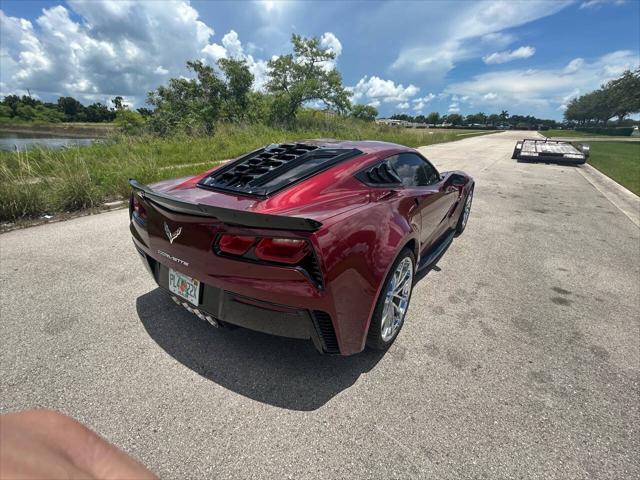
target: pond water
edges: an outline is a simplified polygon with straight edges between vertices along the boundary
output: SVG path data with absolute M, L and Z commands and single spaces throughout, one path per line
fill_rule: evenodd
M 0 150 L 6 150 L 10 151 L 19 150 L 26 150 L 37 146 L 43 148 L 58 149 L 73 146 L 84 146 L 92 144 L 97 139 L 91 138 L 84 138 L 62 137 L 51 134 L 31 133 L 22 133 L 6 132 L 0 131 Z

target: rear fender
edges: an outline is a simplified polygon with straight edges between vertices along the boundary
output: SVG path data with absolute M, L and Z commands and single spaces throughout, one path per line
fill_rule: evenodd
M 399 196 L 391 200 L 369 203 L 368 207 L 359 209 L 337 222 L 331 224 L 331 228 L 323 228 L 315 234 L 320 248 L 326 274 L 328 292 L 334 299 L 335 310 L 334 315 L 340 319 L 335 324 L 339 339 L 349 339 L 349 344 L 341 343 L 341 351 L 346 354 L 357 353 L 363 349 L 371 317 L 380 291 L 393 262 L 402 249 L 413 240 L 416 246 L 419 244 L 419 226 L 410 224 L 407 220 L 408 214 L 405 210 L 411 207 L 413 200 Z

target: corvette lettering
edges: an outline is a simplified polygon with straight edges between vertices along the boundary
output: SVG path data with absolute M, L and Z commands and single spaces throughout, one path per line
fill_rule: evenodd
M 169 259 L 182 265 L 187 266 L 189 265 L 189 263 L 183 260 L 171 255 L 168 253 L 161 250 L 157 250 L 157 253 L 162 256 Z

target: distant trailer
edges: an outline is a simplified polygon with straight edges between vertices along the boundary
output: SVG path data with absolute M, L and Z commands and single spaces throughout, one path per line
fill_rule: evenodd
M 584 164 L 589 156 L 590 147 L 586 144 L 574 144 L 570 142 L 545 139 L 525 139 L 517 142 L 512 155 L 513 159 L 533 161 Z

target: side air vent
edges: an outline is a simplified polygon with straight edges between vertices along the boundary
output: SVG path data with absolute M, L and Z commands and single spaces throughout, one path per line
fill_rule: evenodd
M 323 344 L 323 348 L 326 353 L 336 354 L 339 353 L 339 349 L 337 340 L 330 315 L 323 311 L 314 310 L 312 313 L 313 319 Z
M 248 154 L 216 170 L 211 174 L 200 181 L 198 185 L 202 187 L 250 195 L 265 196 L 293 184 L 330 167 L 342 161 L 362 153 L 356 149 L 335 149 L 317 145 L 300 143 L 272 144 Z
M 310 254 L 304 259 L 300 265 L 312 280 L 318 288 L 324 288 L 324 278 L 316 257 L 315 254 Z
M 371 186 L 388 186 L 402 184 L 401 180 L 393 168 L 386 162 L 379 163 L 371 167 L 356 174 L 356 178 L 357 178 L 364 183 Z

